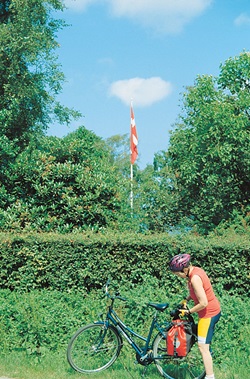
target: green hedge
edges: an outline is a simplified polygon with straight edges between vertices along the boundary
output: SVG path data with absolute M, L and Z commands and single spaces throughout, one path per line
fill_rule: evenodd
M 247 296 L 249 292 L 249 261 L 250 243 L 248 235 L 229 234 L 225 236 L 213 236 L 205 238 L 192 235 L 170 235 L 166 234 L 154 235 L 128 234 L 94 234 L 65 235 L 55 234 L 25 234 L 21 235 L 0 234 L 0 285 L 2 289 L 25 291 L 47 288 L 62 291 L 79 291 L 88 292 L 93 289 L 101 288 L 109 276 L 119 283 L 132 287 L 137 284 L 143 283 L 151 278 L 156 278 L 159 286 L 163 285 L 171 293 L 178 293 L 180 280 L 171 274 L 168 269 L 168 262 L 171 257 L 179 252 L 190 252 L 194 264 L 201 266 L 208 272 L 217 288 L 225 290 L 230 293 Z
M 69 340 L 79 327 L 98 319 L 98 315 L 106 309 L 106 299 L 104 299 L 102 290 L 94 291 L 83 297 L 81 293 L 64 293 L 57 291 L 37 290 L 26 293 L 19 293 L 6 290 L 0 290 L 0 352 L 24 350 L 32 357 L 40 358 L 52 351 L 58 352 L 64 357 Z M 219 295 L 222 308 L 222 316 L 217 326 L 213 342 L 213 351 L 216 363 L 229 368 L 234 360 L 238 364 L 247 364 L 249 355 L 249 340 L 250 336 L 249 317 L 250 300 L 247 298 L 243 299 L 236 296 L 231 296 L 226 292 Z M 181 299 L 185 292 L 185 284 L 181 284 L 179 294 L 170 296 L 164 287 L 158 288 L 151 278 L 151 282 L 136 286 L 132 289 L 128 289 L 124 286 L 119 286 L 122 295 L 129 299 L 126 303 L 117 301 L 116 309 L 122 318 L 133 328 L 143 335 L 147 335 L 153 311 L 146 305 L 148 301 L 161 302 L 169 301 L 171 310 Z M 170 318 L 169 311 L 159 315 L 162 322 Z

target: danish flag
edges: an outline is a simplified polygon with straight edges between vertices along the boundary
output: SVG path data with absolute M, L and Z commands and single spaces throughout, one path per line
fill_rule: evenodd
M 131 104 L 130 114 L 131 112 L 131 125 L 130 132 L 131 130 L 130 137 L 130 141 L 131 159 L 131 164 L 134 164 L 138 155 L 138 151 L 137 147 L 138 143 L 138 139 L 137 134 L 135 121 L 133 109 Z

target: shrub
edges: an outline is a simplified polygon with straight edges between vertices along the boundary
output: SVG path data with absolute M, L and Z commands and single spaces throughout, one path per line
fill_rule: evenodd
M 22 349 L 26 351 L 28 355 L 41 358 L 49 353 L 49 351 L 65 353 L 69 339 L 79 327 L 94 321 L 100 318 L 99 313 L 105 311 L 106 303 L 102 289 L 84 295 L 80 293 L 69 293 L 45 290 L 26 293 L 11 292 L 7 290 L 0 290 L 0 350 L 4 352 Z M 213 353 L 217 365 L 226 368 L 240 356 L 242 360 L 250 356 L 248 343 L 250 336 L 250 330 L 248 320 L 250 302 L 249 298 L 232 297 L 225 291 L 220 297 L 222 308 L 222 316 L 216 327 L 213 343 Z M 168 287 L 157 287 L 155 280 L 151 280 L 146 283 L 129 288 L 116 283 L 116 289 L 120 290 L 121 295 L 127 298 L 127 303 L 117 301 L 115 308 L 123 319 L 133 328 L 143 335 L 147 334 L 153 310 L 147 306 L 148 301 L 159 302 L 169 301 L 170 305 L 169 309 L 173 309 L 185 294 L 185 286 L 183 282 L 179 287 L 179 293 L 175 295 L 170 295 Z M 169 310 L 160 315 L 162 322 L 169 318 Z
M 62 291 L 89 291 L 102 287 L 108 277 L 115 279 L 121 284 L 129 283 L 135 285 L 145 282 L 151 277 L 157 279 L 158 286 L 167 286 L 172 293 L 179 292 L 179 279 L 171 274 L 168 269 L 168 262 L 172 256 L 180 252 L 190 252 L 194 264 L 204 267 L 216 286 L 225 290 L 232 294 L 245 295 L 249 294 L 249 277 L 246 269 L 249 258 L 250 245 L 248 235 L 235 235 L 205 238 L 188 235 L 184 236 L 163 234 L 157 235 L 119 234 L 108 233 L 104 234 L 87 233 L 62 235 L 56 234 L 26 234 L 20 235 L 4 234 L 0 235 L 0 247 L 1 251 L 0 268 L 0 278 L 1 288 L 22 291 L 47 288 Z

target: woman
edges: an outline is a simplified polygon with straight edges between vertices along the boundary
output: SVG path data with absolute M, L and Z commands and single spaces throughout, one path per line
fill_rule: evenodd
M 190 265 L 190 254 L 178 254 L 172 258 L 169 264 L 170 269 L 175 275 L 188 280 L 189 295 L 185 301 L 193 300 L 195 305 L 185 312 L 190 314 L 194 313 L 198 313 L 199 318 L 198 325 L 198 344 L 205 367 L 206 375 L 205 379 L 215 379 L 213 368 L 213 360 L 210 351 L 210 347 L 215 325 L 218 321 L 221 315 L 220 310 L 220 304 L 213 291 L 212 286 L 208 277 L 203 269 Z

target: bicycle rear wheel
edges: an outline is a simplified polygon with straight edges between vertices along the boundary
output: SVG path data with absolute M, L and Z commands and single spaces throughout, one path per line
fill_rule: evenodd
M 110 367 L 119 356 L 122 345 L 122 341 L 117 330 L 112 326 L 105 327 L 105 324 L 100 322 L 88 325 L 79 329 L 71 339 L 67 349 L 67 358 L 69 363 L 73 369 L 81 373 L 92 373 L 101 371 Z
M 175 357 L 167 355 L 166 346 L 166 340 L 165 336 L 160 333 L 156 336 L 154 341 L 153 348 L 153 354 L 155 363 L 158 370 L 163 377 L 169 379 L 205 379 L 205 374 L 204 365 L 197 344 L 194 344 L 190 351 L 186 357 Z

